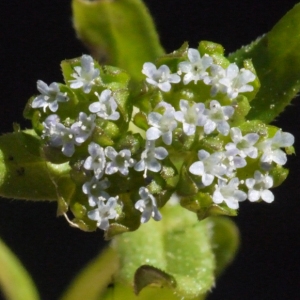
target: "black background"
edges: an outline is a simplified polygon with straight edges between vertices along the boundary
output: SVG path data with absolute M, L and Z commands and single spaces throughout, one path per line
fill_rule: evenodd
M 299 159 L 295 156 L 289 158 L 290 177 L 282 186 L 274 190 L 276 201 L 272 204 L 260 204 L 242 203 L 239 215 L 235 220 L 241 231 L 241 248 L 235 261 L 218 281 L 209 299 L 233 300 L 240 299 L 258 300 L 269 299 L 284 299 L 295 300 L 300 299 L 300 264 L 298 255 L 300 247 Z M 62 81 L 59 65 L 61 60 L 79 56 L 87 51 L 75 37 L 72 27 L 70 0 L 12 0 L 1 1 L 0 8 L 0 54 L 0 91 L 1 103 L 0 112 L 1 132 L 12 131 L 12 122 L 17 121 L 24 127 L 29 126 L 22 118 L 22 110 L 28 98 L 36 92 L 36 82 L 38 78 L 48 83 L 55 81 Z M 72 278 L 104 245 L 102 232 L 85 233 L 70 227 L 63 218 L 56 218 L 56 205 L 52 203 L 36 203 L 14 200 L 0 199 L 0 236 L 17 255 L 31 274 L 37 285 L 43 300 L 57 299 Z M 162 42 L 167 51 L 177 49 L 187 39 L 194 48 L 199 40 L 210 40 L 223 44 L 228 53 L 253 40 L 258 36 L 268 31 L 298 1 L 246 0 L 242 1 L 192 0 L 180 1 L 170 0 L 152 1 L 148 0 L 147 3 L 155 19 Z M 300 107 L 298 97 L 276 121 L 277 125 L 296 136 L 296 152 L 300 149 L 299 141 L 300 133 L 299 117 Z

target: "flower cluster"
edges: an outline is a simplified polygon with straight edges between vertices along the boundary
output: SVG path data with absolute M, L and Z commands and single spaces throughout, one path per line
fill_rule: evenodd
M 283 166 L 287 160 L 284 148 L 292 151 L 294 136 L 273 126 L 266 125 L 261 122 L 247 120 L 246 116 L 250 108 L 249 101 L 254 97 L 258 87 L 258 81 L 253 68 L 241 68 L 225 59 L 216 61 L 211 53 L 200 53 L 198 49 L 186 48 L 180 55 L 179 62 L 171 59 L 158 66 L 146 61 L 141 72 L 145 75 L 140 94 L 129 89 L 125 75 L 116 76 L 123 71 L 101 67 L 89 55 L 83 55 L 80 59 L 69 62 L 64 71 L 66 85 L 54 83 L 49 85 L 38 80 L 37 87 L 41 94 L 30 101 L 32 110 L 40 110 L 40 127 L 33 123 L 48 149 L 60 149 L 70 166 L 75 185 L 80 188 L 70 203 L 71 209 L 83 205 L 85 222 L 92 222 L 105 231 L 117 226 L 133 230 L 138 227 L 137 223 L 146 223 L 151 217 L 158 222 L 162 217 L 159 209 L 176 193 L 181 201 L 181 205 L 198 213 L 202 208 L 219 207 L 228 214 L 239 208 L 239 202 L 246 200 L 271 202 L 275 199 L 270 188 L 281 183 L 285 173 Z M 275 173 L 284 175 L 275 177 Z

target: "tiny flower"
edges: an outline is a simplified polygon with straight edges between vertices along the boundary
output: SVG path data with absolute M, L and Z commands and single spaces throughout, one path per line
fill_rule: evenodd
M 247 84 L 250 82 L 253 82 L 256 77 L 251 71 L 243 68 L 239 70 L 238 66 L 236 64 L 232 63 L 225 69 L 218 66 L 213 66 L 211 70 L 212 76 L 209 83 L 206 80 L 206 84 L 211 84 L 212 86 L 211 95 L 213 96 L 217 94 L 217 92 L 226 93 L 229 99 L 235 99 L 238 95 L 240 93 L 248 92 L 253 91 L 253 86 Z
M 44 127 L 42 138 L 49 137 L 48 142 L 50 146 L 54 147 L 58 147 L 62 146 L 62 151 L 65 156 L 70 157 L 74 154 L 75 150 L 75 144 L 76 144 L 74 131 L 70 128 L 64 126 L 63 124 L 59 123 L 59 119 L 57 115 L 51 115 L 47 117 L 43 123 Z
M 100 179 L 102 176 L 104 172 L 106 164 L 106 159 L 105 155 L 104 150 L 101 146 L 93 142 L 91 142 L 88 147 L 88 151 L 90 155 L 85 161 L 84 164 L 84 168 L 87 170 L 92 170 L 94 171 L 94 175 L 96 179 Z
M 212 97 L 216 96 L 218 92 L 225 94 L 226 94 L 227 90 L 227 88 L 223 85 L 220 82 L 221 79 L 225 77 L 226 77 L 226 71 L 225 69 L 218 65 L 213 64 L 210 68 L 210 72 L 211 76 L 208 76 L 204 78 L 204 83 L 208 85 L 211 85 L 211 91 L 210 93 Z
M 146 135 L 147 139 L 152 141 L 157 139 L 161 136 L 165 144 L 170 145 L 172 142 L 172 131 L 177 127 L 177 123 L 175 119 L 175 111 L 173 107 L 166 109 L 163 115 L 160 114 L 156 112 L 151 112 L 148 116 L 148 124 L 153 127 L 151 127 L 147 130 Z
M 118 106 L 116 101 L 112 95 L 112 91 L 108 89 L 102 91 L 101 95 L 99 97 L 99 94 L 95 92 L 95 94 L 98 98 L 99 101 L 97 102 L 92 103 L 89 107 L 89 111 L 93 113 L 95 113 L 101 118 L 107 120 L 118 120 L 120 116 L 119 112 L 116 111 L 116 110 Z
M 282 150 L 280 148 L 288 147 L 293 145 L 294 141 L 294 137 L 292 134 L 278 130 L 274 136 L 274 137 L 261 142 L 257 146 L 263 153 L 260 159 L 261 162 L 265 168 L 268 168 L 268 164 L 269 166 L 273 161 L 279 165 L 283 165 L 285 164 L 287 160 L 286 153 Z
M 185 85 L 191 82 L 193 80 L 196 85 L 197 81 L 202 80 L 208 76 L 208 72 L 206 70 L 211 66 L 213 62 L 212 58 L 208 55 L 206 54 L 201 58 L 199 51 L 196 49 L 191 48 L 189 49 L 188 50 L 188 57 L 189 61 L 180 62 L 178 66 L 179 68 L 179 73 L 185 73 L 183 80 L 183 82 Z
M 258 141 L 259 137 L 260 136 L 256 133 L 251 133 L 244 135 L 243 137 L 240 129 L 236 127 L 234 127 L 230 129 L 230 135 L 233 142 L 234 143 L 229 143 L 225 146 L 226 150 L 230 153 L 235 151 L 237 150 L 238 151 L 238 155 L 244 158 L 248 156 L 248 157 L 253 158 L 257 158 L 258 154 L 258 149 L 253 145 Z
M 82 187 L 82 192 L 88 196 L 88 201 L 90 206 L 94 207 L 98 202 L 100 199 L 100 201 L 104 201 L 108 199 L 109 197 L 108 193 L 107 193 L 103 190 L 107 189 L 110 185 L 110 182 L 105 177 L 103 180 L 99 181 L 96 177 L 91 177 L 93 178 L 89 181 L 84 183 Z
M 195 174 L 193 175 L 201 176 L 202 182 L 204 186 L 209 186 L 213 181 L 215 177 L 219 177 L 225 174 L 226 173 L 226 169 L 224 165 L 222 164 L 223 154 L 220 152 L 216 152 L 210 155 L 207 151 L 203 150 L 199 150 L 198 155 L 199 161 L 196 162 L 192 164 L 189 168 L 190 173 Z
M 231 179 L 227 185 L 226 181 L 219 179 L 217 185 L 215 185 L 215 190 L 213 194 L 213 202 L 217 204 L 219 204 L 223 202 L 225 202 L 228 207 L 232 209 L 238 209 L 239 205 L 239 202 L 246 200 L 247 196 L 245 192 L 238 190 L 239 180 L 236 176 L 235 178 Z
M 164 65 L 161 66 L 157 69 L 155 65 L 153 63 L 147 62 L 143 65 L 142 73 L 147 76 L 146 81 L 150 84 L 156 86 L 161 90 L 164 92 L 169 92 L 171 89 L 171 83 L 178 83 L 180 82 L 180 78 L 181 77 L 176 74 L 170 74 L 170 70 L 168 66 Z
M 55 112 L 58 110 L 58 102 L 65 102 L 69 100 L 65 93 L 60 92 L 60 89 L 58 84 L 54 82 L 49 85 L 49 86 L 44 82 L 42 80 L 38 80 L 37 83 L 37 88 L 41 94 L 35 98 L 31 104 L 33 108 L 40 108 L 42 107 L 44 112 L 46 112 L 46 108 L 49 107 L 50 111 Z
M 216 128 L 219 133 L 220 133 L 225 136 L 229 134 L 230 127 L 227 121 L 232 116 L 234 112 L 234 108 L 231 106 L 221 106 L 219 102 L 213 99 L 210 103 L 210 109 L 206 109 L 204 113 L 207 117 L 206 121 L 204 125 L 204 131 L 207 135 L 208 134 L 212 133 Z
M 71 129 L 74 131 L 75 135 L 75 139 L 78 144 L 82 144 L 84 142 L 89 138 L 93 131 L 95 127 L 95 120 L 96 116 L 94 115 L 87 116 L 84 112 L 80 112 L 79 115 L 79 120 L 76 122 L 72 124 Z
M 153 141 L 146 141 L 146 149 L 142 152 L 141 157 L 141 161 L 137 162 L 134 168 L 137 171 L 144 171 L 144 176 L 146 179 L 147 173 L 148 169 L 149 170 L 153 172 L 159 172 L 161 169 L 161 165 L 158 161 L 158 160 L 162 160 L 166 158 L 168 154 L 167 150 L 163 147 L 155 147 L 155 142 Z
M 143 187 L 142 186 L 139 190 L 139 195 L 142 198 L 135 203 L 135 208 L 141 212 L 142 212 L 141 221 L 141 223 L 145 223 L 149 221 L 150 217 L 152 217 L 155 221 L 159 221 L 162 217 L 157 207 L 156 201 L 154 197 L 149 191 L 147 188 Z
M 118 217 L 118 213 L 116 209 L 118 205 L 118 197 L 112 197 L 108 198 L 107 202 L 105 202 L 101 200 L 97 200 L 97 208 L 93 210 L 88 212 L 88 217 L 92 220 L 96 221 L 99 228 L 103 230 L 107 230 L 109 226 L 109 220 L 111 219 L 115 219 Z
M 53 130 L 54 130 L 56 125 L 60 122 L 60 120 L 59 116 L 55 114 L 51 114 L 44 120 L 43 125 L 44 126 L 42 138 L 44 138 L 51 135 Z
M 94 62 L 92 57 L 88 55 L 82 55 L 81 60 L 81 66 L 78 66 L 74 67 L 75 73 L 71 74 L 72 77 L 76 79 L 68 81 L 72 84 L 70 84 L 70 87 L 74 89 L 83 88 L 84 93 L 89 93 L 96 80 L 99 76 L 100 72 L 99 70 L 94 68 Z
M 226 169 L 226 173 L 225 173 L 227 177 L 231 177 L 235 176 L 236 169 L 245 167 L 247 164 L 246 160 L 243 157 L 239 156 L 239 150 L 237 149 L 233 149 L 229 151 L 222 152 L 223 155 L 222 164 Z
M 181 111 L 177 111 L 174 113 L 175 119 L 183 124 L 183 130 L 185 134 L 189 136 L 194 134 L 196 130 L 196 126 L 202 126 L 204 125 L 206 120 L 206 116 L 202 113 L 205 111 L 205 107 L 203 103 L 193 103 L 191 106 L 187 100 L 185 100 L 181 99 L 179 104 L 180 108 Z
M 105 148 L 105 154 L 111 161 L 107 163 L 105 173 L 110 175 L 115 173 L 119 171 L 121 174 L 127 176 L 129 172 L 128 168 L 134 166 L 135 162 L 135 160 L 131 158 L 131 151 L 127 149 L 122 150 L 118 153 L 113 147 L 109 146 Z
M 273 185 L 273 178 L 267 174 L 263 175 L 260 171 L 255 171 L 254 176 L 254 178 L 252 178 L 246 179 L 246 185 L 249 189 L 248 194 L 248 199 L 252 202 L 258 201 L 260 199 L 268 203 L 270 203 L 274 201 L 274 197 L 273 193 L 269 190 Z

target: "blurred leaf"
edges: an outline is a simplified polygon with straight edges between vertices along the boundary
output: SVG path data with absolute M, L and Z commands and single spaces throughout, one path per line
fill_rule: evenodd
M 272 121 L 278 116 L 297 94 L 300 89 L 300 41 L 299 37 L 300 33 L 300 4 L 297 4 L 294 8 L 287 13 L 273 28 L 270 32 L 265 35 L 251 44 L 242 48 L 229 56 L 230 60 L 242 66 L 245 59 L 251 59 L 261 83 L 261 87 L 258 93 L 251 103 L 252 108 L 250 112 L 247 116 L 248 120 L 256 119 L 264 121 L 268 123 Z
M 216 261 L 216 266 L 215 273 L 218 277 L 222 271 L 227 267 L 227 265 L 231 263 L 234 258 L 238 248 L 239 244 L 239 232 L 237 227 L 234 222 L 230 219 L 226 217 L 210 217 L 209 219 L 211 223 L 212 236 L 211 237 L 211 242 Z
M 2 289 L 4 296 L 9 300 L 35 300 L 39 299 L 39 296 L 35 286 L 30 276 L 22 265 L 18 259 L 0 239 L 0 285 Z
M 80 300 L 84 299 L 93 300 L 97 300 L 101 299 L 100 296 L 106 290 L 108 286 L 112 281 L 114 273 L 118 270 L 118 259 L 115 251 L 108 247 L 104 252 L 100 253 L 100 255 L 90 262 L 87 267 L 82 270 L 76 277 L 73 281 L 70 286 L 62 296 L 61 300 Z
M 153 61 L 165 52 L 162 48 L 151 17 L 147 9 L 141 0 L 120 0 L 116 1 L 104 0 L 89 1 L 85 0 L 72 0 L 74 26 L 78 36 L 86 45 L 90 50 L 93 56 L 102 63 L 109 64 L 122 68 L 129 72 L 133 80 L 138 81 L 143 77 L 141 71 L 144 62 Z

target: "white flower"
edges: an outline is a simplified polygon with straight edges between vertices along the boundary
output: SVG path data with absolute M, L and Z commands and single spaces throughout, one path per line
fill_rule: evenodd
M 246 179 L 246 185 L 249 189 L 248 194 L 248 199 L 252 202 L 258 201 L 260 199 L 268 203 L 270 203 L 274 201 L 274 197 L 273 193 L 269 190 L 273 185 L 273 178 L 267 174 L 263 175 L 260 171 L 255 171 L 254 176 L 254 178 L 252 178 Z
M 204 186 L 209 186 L 213 181 L 215 177 L 219 177 L 225 174 L 226 173 L 226 169 L 222 163 L 223 158 L 223 154 L 220 152 L 216 152 L 210 155 L 207 151 L 203 150 L 199 150 L 198 155 L 199 161 L 193 163 L 189 168 L 190 173 L 195 174 L 193 175 L 201 176 L 202 182 Z
M 51 114 L 44 120 L 43 125 L 44 126 L 42 138 L 44 138 L 51 135 L 53 131 L 54 130 L 56 125 L 60 122 L 60 120 L 59 116 L 55 114 Z
M 65 156 L 70 157 L 74 154 L 75 150 L 75 144 L 77 144 L 75 140 L 75 135 L 74 131 L 70 128 L 64 126 L 63 124 L 59 123 L 59 119 L 57 115 L 51 115 L 47 117 L 43 123 L 44 127 L 42 138 L 48 137 L 49 138 L 48 142 L 50 146 L 54 147 L 58 147 L 62 146 L 62 151 Z
M 96 179 L 100 179 L 102 176 L 104 172 L 106 164 L 106 159 L 105 155 L 104 150 L 101 146 L 93 142 L 91 142 L 88 147 L 88 151 L 90 155 L 85 161 L 84 164 L 84 168 L 87 170 L 92 170 L 94 171 L 94 175 Z
M 115 219 L 118 217 L 118 213 L 116 209 L 118 205 L 118 197 L 111 197 L 109 198 L 108 198 L 107 202 L 100 200 L 97 201 L 97 208 L 93 210 L 88 212 L 88 217 L 92 220 L 97 221 L 97 225 L 100 229 L 105 230 L 107 230 L 109 226 L 109 219 Z
M 234 112 L 234 108 L 231 106 L 221 106 L 219 102 L 213 99 L 210 103 L 210 109 L 206 109 L 204 113 L 207 117 L 207 119 L 204 125 L 204 131 L 207 135 L 208 134 L 212 133 L 216 128 L 219 133 L 220 133 L 225 136 L 229 134 L 230 127 L 227 121 L 232 116 Z
M 142 198 L 135 203 L 135 208 L 141 212 L 142 212 L 141 221 L 141 223 L 145 223 L 150 220 L 151 215 L 153 219 L 157 221 L 161 220 L 162 216 L 158 210 L 155 198 L 154 197 L 149 191 L 147 188 L 143 187 L 142 186 L 139 190 L 139 195 Z
M 147 130 L 146 135 L 147 139 L 152 141 L 157 139 L 161 136 L 165 144 L 170 145 L 172 142 L 172 131 L 177 127 L 177 123 L 175 119 L 175 111 L 173 107 L 167 107 L 163 115 L 160 114 L 156 112 L 151 112 L 148 116 L 148 124 L 153 127 L 151 127 Z
M 74 89 L 83 88 L 84 93 L 88 93 L 92 90 L 91 89 L 100 73 L 100 71 L 99 70 L 94 68 L 94 62 L 92 57 L 88 55 L 82 55 L 81 60 L 81 66 L 78 66 L 74 67 L 75 73 L 71 74 L 72 77 L 76 79 L 68 81 L 72 84 L 70 84 L 70 87 Z
M 229 183 L 227 184 L 226 185 L 226 181 L 220 179 L 219 178 L 218 183 L 215 187 L 215 190 L 213 194 L 213 202 L 217 204 L 219 204 L 223 202 L 225 202 L 228 207 L 232 209 L 238 209 L 239 205 L 239 202 L 246 200 L 247 196 L 248 195 L 244 192 L 239 190 L 238 191 L 239 179 L 235 177 L 235 178 L 231 179 Z
M 147 76 L 146 81 L 150 84 L 156 86 L 161 90 L 164 92 L 169 92 L 171 88 L 171 83 L 178 83 L 180 82 L 180 78 L 181 77 L 176 74 L 170 74 L 170 70 L 168 66 L 164 65 L 161 66 L 157 69 L 155 65 L 153 63 L 147 62 L 143 65 L 142 73 Z
M 93 113 L 95 113 L 101 118 L 107 120 L 118 120 L 120 116 L 119 112 L 116 111 L 117 107 L 118 107 L 116 101 L 112 95 L 112 91 L 108 89 L 104 90 L 103 90 L 100 96 L 96 91 L 95 94 L 98 98 L 99 101 L 97 102 L 92 103 L 89 107 L 89 111 Z
M 236 64 L 232 63 L 225 69 L 218 66 L 213 66 L 211 70 L 212 75 L 209 82 L 207 81 L 204 83 L 212 85 L 211 94 L 213 96 L 217 94 L 217 92 L 226 93 L 229 99 L 235 99 L 238 95 L 240 93 L 248 92 L 253 91 L 253 86 L 247 84 L 250 82 L 253 82 L 256 77 L 251 71 L 243 68 L 239 70 L 238 66 Z
M 31 104 L 33 108 L 40 108 L 42 107 L 44 112 L 46 112 L 46 108 L 49 107 L 50 111 L 55 112 L 58 110 L 58 102 L 65 102 L 69 100 L 69 99 L 66 95 L 66 93 L 61 93 L 60 90 L 59 85 L 55 82 L 50 84 L 49 86 L 44 82 L 42 80 L 38 80 L 37 83 L 37 88 L 41 94 L 35 98 Z
M 72 124 L 71 129 L 74 131 L 75 135 L 75 139 L 78 144 L 80 144 L 84 142 L 89 138 L 93 131 L 95 127 L 95 120 L 96 116 L 94 115 L 87 116 L 84 112 L 80 112 L 79 115 L 79 120 L 76 122 Z
M 223 78 L 226 77 L 226 70 L 220 66 L 218 65 L 213 64 L 210 68 L 210 72 L 211 76 L 208 76 L 204 78 L 204 83 L 212 86 L 211 89 L 211 93 L 210 93 L 212 97 L 216 96 L 218 92 L 225 94 L 226 94 L 228 88 L 218 82 Z
M 234 127 L 230 129 L 230 135 L 233 142 L 234 143 L 228 143 L 225 147 L 228 153 L 231 153 L 237 150 L 238 151 L 238 155 L 244 158 L 248 156 L 248 157 L 253 158 L 257 158 L 258 154 L 258 149 L 253 145 L 258 141 L 259 137 L 260 136 L 256 133 L 251 133 L 244 135 L 243 137 L 240 129 L 236 127 Z
M 206 70 L 211 66 L 213 62 L 212 58 L 208 55 L 206 54 L 201 58 L 199 51 L 196 49 L 191 48 L 189 49 L 188 50 L 188 57 L 189 61 L 180 62 L 178 66 L 179 68 L 179 73 L 185 73 L 183 80 L 183 82 L 185 85 L 192 81 L 193 81 L 196 85 L 197 81 L 202 80 L 208 76 L 208 72 Z
M 225 167 L 226 171 L 226 175 L 227 177 L 231 177 L 235 176 L 236 169 L 245 167 L 247 164 L 246 160 L 243 157 L 239 156 L 239 150 L 235 148 L 236 149 L 229 150 L 231 151 L 222 152 L 223 155 L 222 164 Z
M 98 202 L 99 201 L 104 201 L 108 199 L 109 197 L 108 193 L 107 193 L 103 190 L 107 189 L 110 185 L 110 182 L 105 177 L 103 180 L 99 181 L 96 177 L 91 177 L 93 178 L 89 181 L 84 183 L 82 187 L 82 192 L 88 196 L 88 201 L 90 206 L 94 207 Z
M 161 169 L 161 165 L 158 161 L 158 160 L 162 160 L 166 158 L 168 154 L 167 150 L 163 147 L 155 147 L 155 142 L 153 141 L 147 141 L 146 139 L 146 149 L 142 152 L 141 157 L 141 161 L 137 162 L 134 168 L 137 171 L 143 171 L 144 169 L 144 177 L 145 179 L 147 175 L 147 171 L 149 170 L 153 172 L 159 172 Z
M 294 137 L 292 134 L 278 130 L 274 136 L 274 137 L 261 142 L 257 145 L 258 149 L 262 151 L 263 153 L 260 159 L 260 160 L 265 168 L 268 168 L 268 164 L 269 166 L 273 161 L 279 165 L 283 165 L 285 164 L 287 160 L 286 153 L 282 150 L 280 148 L 288 147 L 293 145 L 294 141 Z
M 185 134 L 189 136 L 194 134 L 196 130 L 196 126 L 202 126 L 204 125 L 206 120 L 206 116 L 202 113 L 205 111 L 205 107 L 203 103 L 193 103 L 192 105 L 186 100 L 181 99 L 179 103 L 180 109 L 182 111 L 177 111 L 174 113 L 175 119 L 183 124 L 183 130 Z
M 118 153 L 113 147 L 109 146 L 105 148 L 105 154 L 111 161 L 107 163 L 105 173 L 110 175 L 115 173 L 119 171 L 121 174 L 127 176 L 129 172 L 128 168 L 134 166 L 135 162 L 135 160 L 131 158 L 131 151 L 127 149 L 123 149 Z

